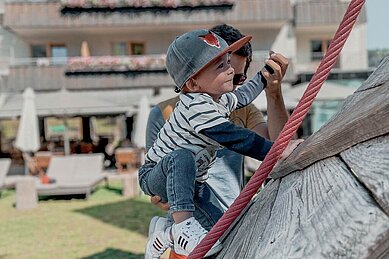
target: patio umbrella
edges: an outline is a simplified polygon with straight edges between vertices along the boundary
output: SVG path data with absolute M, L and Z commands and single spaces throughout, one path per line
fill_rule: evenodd
M 141 148 L 145 148 L 146 144 L 146 132 L 147 122 L 150 110 L 150 106 L 148 98 L 146 96 L 142 96 L 139 103 L 134 127 L 135 131 L 134 133 L 133 142 L 137 147 Z
M 38 118 L 36 113 L 35 104 L 35 96 L 33 88 L 27 88 L 23 94 L 23 106 L 15 144 L 14 143 L 15 147 L 24 152 L 36 152 L 40 147 L 40 138 L 39 133 Z
M 83 41 L 81 45 L 81 57 L 90 57 L 90 52 L 89 47 L 87 41 Z

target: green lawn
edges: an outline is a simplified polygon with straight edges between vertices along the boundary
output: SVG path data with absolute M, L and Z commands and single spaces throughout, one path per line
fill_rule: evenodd
M 3 191 L 0 200 L 0 258 L 125 258 L 144 258 L 144 248 L 147 238 L 148 225 L 152 215 L 165 215 L 162 211 L 150 204 L 146 196 L 133 199 L 124 199 L 120 193 L 120 184 L 108 189 L 103 185 L 99 187 L 89 200 L 80 199 L 62 200 L 40 200 L 37 208 L 26 211 L 19 211 L 15 209 L 15 191 Z

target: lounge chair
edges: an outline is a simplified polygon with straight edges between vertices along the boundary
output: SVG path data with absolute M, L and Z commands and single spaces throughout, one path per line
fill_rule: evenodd
M 0 197 L 1 195 L 1 190 L 5 188 L 5 179 L 10 167 L 11 161 L 11 159 L 7 158 L 3 158 L 5 159 L 0 159 Z
M 47 172 L 48 177 L 55 180 L 55 183 L 45 184 L 38 182 L 37 185 L 37 192 L 39 196 L 64 195 L 68 195 L 85 194 L 87 199 L 94 189 L 104 178 L 104 174 L 102 174 L 103 166 L 103 154 L 84 154 L 78 155 L 52 157 Z

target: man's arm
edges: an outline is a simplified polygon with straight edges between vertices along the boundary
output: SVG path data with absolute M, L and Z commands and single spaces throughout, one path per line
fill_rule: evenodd
M 163 126 L 165 122 L 164 118 L 160 109 L 159 106 L 154 106 L 151 110 L 149 114 L 146 130 L 146 150 L 149 150 L 152 146 L 157 138 L 157 136 L 160 130 Z
M 282 94 L 281 85 L 281 81 L 285 74 L 288 66 L 288 60 L 282 55 L 278 53 L 271 52 L 269 58 L 266 62 L 274 71 L 273 75 L 266 71 L 262 71 L 263 75 L 267 81 L 267 87 L 265 90 L 267 102 L 267 110 L 268 118 L 267 127 L 268 133 L 270 140 L 274 141 L 278 136 L 289 117 L 289 113 L 286 110 Z M 265 125 L 261 125 L 262 131 Z

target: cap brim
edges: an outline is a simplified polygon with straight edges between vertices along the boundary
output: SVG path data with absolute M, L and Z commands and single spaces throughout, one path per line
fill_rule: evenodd
M 213 62 L 227 53 L 233 53 L 240 49 L 252 39 L 252 36 L 249 35 L 244 37 L 230 45 L 206 64 L 194 74 L 190 77 L 192 78 L 195 76 Z

